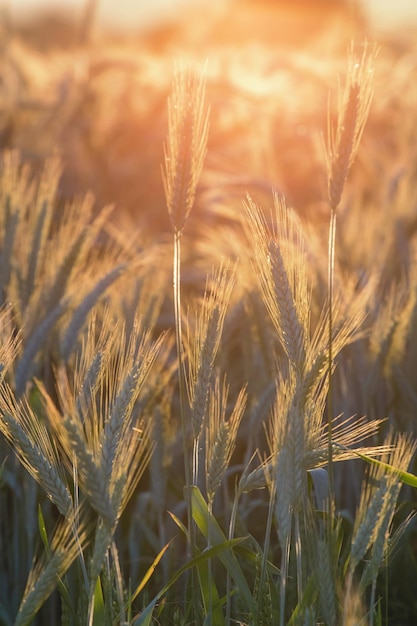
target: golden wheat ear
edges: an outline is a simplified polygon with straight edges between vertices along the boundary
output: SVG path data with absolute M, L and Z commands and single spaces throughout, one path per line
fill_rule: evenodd
M 308 286 L 306 257 L 304 247 L 304 240 L 301 226 L 295 213 L 287 207 L 284 199 L 274 193 L 274 207 L 271 213 L 271 225 L 267 224 L 266 219 L 260 209 L 248 195 L 245 204 L 247 219 L 246 224 L 249 240 L 253 241 L 254 257 L 254 265 L 258 275 L 263 299 L 282 346 L 294 371 L 301 372 L 304 366 L 309 335 L 311 294 Z
M 226 419 L 226 410 L 229 390 L 224 379 L 222 383 L 218 377 L 210 394 L 210 406 L 206 442 L 206 485 L 209 502 L 212 502 L 229 466 L 236 442 L 237 433 L 246 405 L 246 389 L 242 387 L 230 416 Z
M 328 192 L 330 205 L 333 211 L 339 206 L 346 179 L 350 168 L 355 158 L 363 131 L 368 115 L 372 98 L 372 84 L 376 54 L 376 47 L 370 48 L 365 42 L 362 55 L 359 59 L 352 44 L 349 52 L 348 67 L 344 91 L 339 94 L 338 114 L 336 128 L 332 127 L 329 120 L 328 129 L 327 161 L 328 173 Z
M 164 147 L 165 159 L 163 170 L 163 179 L 168 211 L 174 233 L 181 233 L 184 227 L 193 205 L 197 185 L 201 172 L 207 148 L 208 128 L 208 110 L 205 104 L 205 73 L 198 74 L 191 69 L 178 64 L 174 72 L 173 90 L 168 102 L 168 139 Z

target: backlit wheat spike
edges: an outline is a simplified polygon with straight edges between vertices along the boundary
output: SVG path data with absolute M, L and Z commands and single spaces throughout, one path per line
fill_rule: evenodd
M 16 236 L 18 232 L 19 219 L 20 217 L 18 212 L 10 213 L 10 203 L 7 203 L 5 213 L 5 226 L 4 233 L 0 234 L 1 239 L 0 264 L 0 283 L 3 287 L 0 291 L 0 305 L 4 305 L 6 297 L 6 295 L 4 287 L 9 284 L 12 272 L 13 252 Z
M 226 420 L 226 410 L 228 394 L 228 389 L 225 382 L 221 385 L 218 378 L 211 394 L 210 408 L 209 412 L 208 427 L 206 434 L 206 482 L 209 501 L 213 500 L 216 492 L 228 468 L 235 445 L 239 425 L 245 408 L 246 400 L 246 391 L 242 389 L 237 399 L 230 417 Z
M 276 468 L 276 495 L 275 514 L 278 526 L 277 530 L 280 543 L 283 550 L 286 545 L 291 533 L 293 506 L 296 499 L 295 486 L 293 476 L 292 456 L 288 448 L 284 447 L 278 453 Z
M 57 453 L 56 448 L 48 433 L 45 425 L 32 410 L 25 399 L 21 401 L 17 401 L 9 386 L 3 382 L 0 387 L 0 430 L 16 453 L 21 463 L 44 490 L 49 499 L 55 504 L 62 515 L 68 516 L 73 508 L 73 501 L 64 476 L 64 469 Z
M 192 402 L 191 409 L 194 437 L 197 438 L 203 426 L 205 417 L 208 397 L 216 350 L 218 344 L 220 327 L 220 312 L 219 307 L 217 304 L 212 310 L 207 313 L 208 317 L 206 326 L 203 319 L 199 332 L 205 333 L 201 336 L 199 333 L 196 338 L 202 341 L 200 352 L 198 356 L 198 366 L 192 390 Z
M 390 435 L 386 443 L 390 447 L 390 451 L 380 460 L 396 469 L 392 471 L 384 470 L 384 466 L 377 466 L 372 475 L 372 482 L 368 481 L 368 487 L 363 492 L 356 520 L 351 550 L 351 568 L 354 568 L 370 547 L 371 549 L 371 561 L 378 571 L 382 562 L 386 545 L 386 536 L 394 514 L 398 495 L 401 487 L 401 482 L 395 470 L 402 471 L 407 471 L 416 449 L 416 442 L 411 441 L 409 437 L 403 436 L 394 437 Z M 376 488 L 372 486 L 378 479 L 379 483 Z
M 397 310 L 394 315 L 394 320 L 386 320 L 387 328 L 390 322 L 396 326 L 392 328 L 390 334 L 385 330 L 386 336 L 385 341 L 381 341 L 380 351 L 385 346 L 386 371 L 389 371 L 395 364 L 406 364 L 406 360 L 409 360 L 412 354 L 411 348 L 415 331 L 417 312 L 417 289 L 415 286 L 410 292 L 405 302 L 397 304 Z M 385 318 L 390 311 L 388 309 Z
M 15 376 L 15 387 L 17 396 L 21 396 L 25 390 L 26 385 L 33 374 L 34 362 L 36 356 L 45 341 L 49 335 L 51 329 L 65 312 L 70 298 L 65 298 L 53 308 L 37 326 L 32 333 L 25 346 L 24 351 L 16 367 Z
M 72 279 L 76 279 L 81 267 L 89 265 L 88 255 L 99 233 L 104 227 L 110 215 L 110 208 L 106 207 L 97 214 L 94 214 L 94 200 L 88 193 L 83 200 L 74 202 L 64 214 L 52 239 L 47 242 L 47 254 L 53 255 L 57 265 L 47 264 L 45 268 L 47 285 L 43 290 L 42 298 L 38 304 L 38 308 L 41 312 L 54 306 L 70 287 Z
M 81 252 L 82 247 L 87 235 L 87 228 L 73 242 L 66 255 L 56 270 L 53 282 L 50 287 L 46 296 L 45 309 L 48 310 L 56 304 L 64 294 L 78 258 Z
M 373 489 L 369 486 L 363 489 L 361 502 L 358 510 L 350 554 L 350 566 L 352 570 L 357 566 L 368 550 L 372 542 L 378 520 L 381 520 L 380 515 L 388 485 L 386 477 L 381 477 L 378 487 Z
M 271 479 L 272 461 L 269 458 L 261 463 L 262 464 L 250 472 L 248 466 L 245 467 L 240 479 L 238 489 L 240 493 L 248 493 L 254 490 L 266 488 L 265 487 L 269 484 Z
M 39 273 L 43 271 L 47 249 L 46 243 L 50 233 L 54 210 L 56 193 L 62 170 L 63 169 L 58 158 L 51 158 L 46 161 L 39 184 L 36 197 L 36 202 L 32 206 L 32 210 L 28 215 L 28 233 L 31 237 L 31 241 L 27 258 L 27 263 L 25 285 L 26 295 L 24 300 L 29 300 L 30 295 L 35 291 Z
M 125 431 L 124 436 L 116 456 L 110 487 L 112 507 L 115 512 L 115 521 L 117 522 L 125 507 L 136 490 L 145 470 L 148 466 L 153 453 L 155 445 L 150 439 L 151 429 L 151 420 L 148 420 L 136 423 L 137 425 L 132 424 L 132 428 Z
M 281 340 L 290 362 L 296 365 L 303 363 L 304 359 L 304 344 L 305 340 L 304 335 L 303 328 L 299 320 L 286 269 L 283 260 L 280 249 L 276 242 L 271 241 L 268 246 L 269 257 L 271 266 L 272 277 L 275 290 L 275 295 L 280 311 L 280 320 Z
M 73 503 L 70 493 L 59 471 L 58 458 L 56 457 L 53 462 L 45 455 L 43 450 L 37 446 L 20 423 L 13 418 L 10 414 L 6 413 L 0 417 L 0 430 L 14 450 L 22 464 L 43 489 L 48 497 L 55 505 L 61 514 L 66 517 L 71 512 Z
M 94 357 L 88 369 L 76 398 L 76 410 L 80 418 L 88 412 L 93 410 L 92 406 L 91 406 L 94 401 L 95 395 L 99 387 L 101 378 L 103 374 L 105 359 L 103 352 L 99 350 Z
M 89 568 L 89 578 L 91 582 L 90 589 L 90 602 L 94 590 L 96 581 L 101 571 L 106 554 L 111 544 L 112 538 L 113 538 L 114 528 L 110 528 L 101 521 L 99 521 L 96 529 L 93 548 Z
M 78 389 L 75 382 L 69 380 L 68 371 L 64 366 L 56 368 L 55 375 L 56 392 L 58 399 L 58 403 L 54 402 L 41 382 L 37 381 L 38 387 L 42 395 L 44 404 L 47 408 L 47 418 L 51 426 L 54 430 L 61 425 L 64 415 L 70 416 L 85 440 L 86 446 L 95 458 L 99 453 L 99 438 L 102 426 L 102 422 L 99 416 L 97 403 L 91 398 L 88 406 L 84 400 L 81 404 L 77 400 L 77 393 Z M 72 457 L 71 449 L 67 444 L 65 437 L 61 440 L 59 434 L 57 438 L 66 453 L 66 461 L 68 465 L 68 469 L 71 473 Z M 76 373 L 74 379 L 78 378 Z
M 293 504 L 294 510 L 298 511 L 303 505 L 303 501 L 305 498 L 307 479 L 305 464 L 306 442 L 306 431 L 313 426 L 307 423 L 305 405 L 299 401 L 296 390 L 293 402 L 291 405 L 289 413 L 286 419 L 287 423 L 287 432 L 285 440 L 285 444 L 289 447 L 292 457 L 292 469 L 295 491 L 294 493 L 295 497 Z
M 322 385 L 328 363 L 328 353 L 326 349 L 311 356 L 311 363 L 307 362 L 305 368 L 305 374 L 301 383 L 302 386 L 300 394 L 306 403 L 309 398 L 315 394 L 318 386 Z
M 165 148 L 165 162 L 163 170 L 163 180 L 168 211 L 172 227 L 175 233 L 181 233 L 183 229 L 193 205 L 197 185 L 205 158 L 208 132 L 208 113 L 205 103 L 205 78 L 203 74 L 198 75 L 189 68 L 185 68 L 179 65 L 175 69 L 172 95 L 168 99 L 168 139 Z
M 375 458 L 379 458 L 391 451 L 393 446 L 385 444 L 378 446 L 359 445 L 366 439 L 376 437 L 384 420 L 370 420 L 365 417 L 358 417 L 354 415 L 348 418 L 341 417 L 333 420 L 332 436 L 334 457 L 338 460 L 358 459 L 358 453 L 366 454 Z M 326 426 L 322 421 L 324 405 L 319 403 L 317 414 L 312 421 L 311 412 L 315 412 L 315 407 L 311 408 L 307 417 L 307 424 L 315 423 L 312 428 L 308 428 L 306 445 L 305 466 L 309 469 L 323 465 L 328 456 L 326 448 L 328 435 Z
M 376 53 L 374 48 L 370 53 L 366 45 L 360 59 L 356 57 L 353 45 L 350 50 L 348 68 L 344 93 L 339 95 L 338 119 L 335 131 L 329 124 L 327 156 L 328 162 L 328 189 L 330 205 L 334 212 L 339 206 L 344 185 L 350 168 L 356 155 L 367 118 L 372 98 L 372 80 Z
M 311 298 L 307 282 L 307 268 L 301 227 L 295 215 L 286 205 L 282 198 L 274 194 L 274 208 L 271 218 L 272 224 L 269 226 L 259 208 L 248 195 L 245 205 L 248 219 L 245 225 L 249 238 L 253 241 L 256 266 L 264 302 L 282 344 L 291 364 L 295 371 L 303 371 L 307 341 L 309 333 L 310 304 Z
M 286 444 L 286 438 L 288 434 L 288 417 L 294 397 L 294 376 L 287 379 L 278 378 L 276 382 L 276 391 L 275 400 L 270 413 L 271 419 L 267 422 L 266 433 L 267 442 L 271 459 L 276 459 L 276 455 Z
M 15 362 L 21 342 L 21 332 L 16 330 L 11 308 L 10 304 L 4 306 L 0 306 L 0 384 L 4 381 L 9 370 L 15 363 Z
M 138 391 L 138 382 L 140 382 L 140 364 L 134 363 L 124 382 L 123 386 L 116 398 L 111 408 L 110 414 L 104 426 L 102 441 L 102 464 L 107 480 L 111 479 L 113 466 L 120 443 L 123 436 L 123 432 L 130 420 L 130 416 Z
M 43 604 L 56 587 L 58 581 L 67 571 L 79 553 L 80 549 L 84 549 L 87 543 L 87 537 L 85 525 L 78 529 L 76 539 L 73 533 L 73 519 L 62 521 L 55 531 L 51 541 L 49 554 L 44 554 L 34 565 L 29 574 L 24 594 L 14 624 L 16 626 L 28 626 Z
M 330 561 L 330 555 L 328 547 L 323 539 L 316 537 L 315 556 L 315 561 L 318 583 L 321 608 L 325 623 L 329 625 L 335 625 L 337 616 L 336 593 L 334 582 L 335 578 Z
M 230 269 L 229 263 L 222 263 L 219 269 L 208 278 L 203 301 L 197 320 L 197 327 L 191 338 L 191 329 L 188 328 L 190 360 L 190 373 L 189 390 L 191 405 L 191 412 L 194 437 L 197 438 L 203 426 L 206 412 L 207 402 L 215 358 L 218 351 L 227 308 L 229 304 L 235 280 L 235 269 Z
M 106 419 L 101 437 L 101 462 L 103 470 L 108 480 L 112 482 L 121 476 L 115 470 L 116 460 L 123 461 L 123 453 L 127 454 L 131 439 L 139 437 L 135 430 L 135 420 L 132 416 L 135 403 L 138 399 L 162 346 L 164 339 L 163 334 L 155 343 L 150 343 L 147 333 L 139 340 L 138 334 L 140 330 L 139 325 L 132 335 L 127 353 L 127 358 L 120 363 L 117 374 L 123 382 L 117 392 L 117 387 L 121 383 L 115 378 L 110 384 L 114 386 L 113 392 L 115 396 L 109 407 L 109 414 Z M 136 360 L 132 359 L 135 354 Z
M 332 352 L 333 360 L 341 351 L 345 347 L 360 336 L 363 323 L 365 321 L 369 300 L 371 293 L 371 287 L 359 292 L 354 292 L 348 284 L 344 284 L 344 289 L 347 294 L 335 293 L 333 301 L 333 321 Z M 313 367 L 320 367 L 321 360 L 324 355 L 328 355 L 329 347 L 328 325 L 329 321 L 329 311 L 327 306 L 322 311 L 321 315 L 313 334 L 307 353 L 307 361 L 306 370 Z
M 97 302 L 100 297 L 122 274 L 126 269 L 126 264 L 121 264 L 116 267 L 112 268 L 104 277 L 100 279 L 88 293 L 84 297 L 73 313 L 69 324 L 61 341 L 61 347 L 62 357 L 64 361 L 68 360 L 76 345 L 79 333 L 85 323 L 88 314 Z
M 80 487 L 87 497 L 91 505 L 110 527 L 114 522 L 115 513 L 111 505 L 109 496 L 107 483 L 99 465 L 94 457 L 91 453 L 84 438 L 80 432 L 77 424 L 71 417 L 67 416 L 62 418 L 62 433 L 66 439 L 65 445 L 68 452 L 72 450 L 77 460 L 77 464 Z
M 285 502 L 285 498 L 290 498 L 290 510 L 299 512 L 306 489 L 306 474 L 305 457 L 306 453 L 307 431 L 316 427 L 314 423 L 309 424 L 307 419 L 308 413 L 304 398 L 300 397 L 300 391 L 303 387 L 302 383 L 294 373 L 285 380 L 278 381 L 276 398 L 267 430 L 267 441 L 272 459 L 278 455 L 276 475 L 277 485 L 277 498 Z M 288 482 L 288 490 L 279 492 L 286 479 Z M 281 515 L 286 516 L 288 507 L 285 503 Z M 286 478 L 281 475 L 284 470 L 287 474 Z
M 37 270 L 41 264 L 42 258 L 45 253 L 45 246 L 46 238 L 48 235 L 49 224 L 51 215 L 51 208 L 48 203 L 44 202 L 37 217 L 38 219 L 34 225 L 32 241 L 27 261 L 28 265 L 27 270 L 27 274 L 25 282 L 25 286 L 27 298 L 35 291 L 35 287 L 37 274 Z
M 391 524 L 396 510 L 397 501 L 402 484 L 395 471 L 386 473 L 387 487 L 384 497 L 384 501 L 380 511 L 381 520 L 374 530 L 370 562 L 368 566 L 371 570 L 376 577 L 383 562 L 386 551 L 388 546 L 387 541 Z M 417 448 L 417 442 L 413 441 L 411 436 L 397 435 L 387 442 L 392 444 L 393 449 L 386 457 L 390 465 L 399 471 L 408 471 L 409 466 Z

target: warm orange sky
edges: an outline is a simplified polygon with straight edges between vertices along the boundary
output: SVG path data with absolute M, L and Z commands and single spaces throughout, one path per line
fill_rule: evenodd
M 165 18 L 176 13 L 180 4 L 188 4 L 194 6 L 206 4 L 209 0 L 98 0 L 99 14 L 99 21 L 116 25 L 127 26 L 136 28 L 141 24 L 145 25 Z M 417 0 L 363 0 L 368 13 L 377 27 L 385 28 L 396 27 L 413 22 L 417 24 Z M 84 7 L 86 0 L 0 0 L 0 6 L 11 7 L 13 14 L 19 15 L 46 5 L 70 8 Z

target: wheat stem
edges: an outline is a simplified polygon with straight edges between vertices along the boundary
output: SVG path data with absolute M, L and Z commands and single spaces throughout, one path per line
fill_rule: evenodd
M 334 490 L 333 446 L 332 441 L 333 433 L 332 429 L 333 419 L 333 320 L 334 276 L 335 243 L 336 229 L 336 211 L 332 209 L 331 214 L 329 234 L 328 267 L 328 297 L 329 301 L 328 308 L 328 391 L 327 405 L 328 425 L 328 465 L 329 487 L 328 527 L 329 547 L 332 530 L 333 518 Z

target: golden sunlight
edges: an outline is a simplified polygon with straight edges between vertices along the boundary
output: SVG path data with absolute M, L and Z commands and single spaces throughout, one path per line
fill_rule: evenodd
M 417 625 L 416 581 L 417 576 L 417 22 L 396 26 L 385 8 L 416 10 L 410 0 L 277 0 L 52 0 L 40 11 L 41 0 L 0 0 L 0 611 L 0 623 L 14 626 L 193 624 L 197 625 Z
M 218 213 L 233 214 L 246 190 L 258 197 L 268 196 L 272 187 L 279 190 L 303 215 L 320 215 L 325 199 L 321 136 L 327 124 L 329 93 L 343 72 L 349 41 L 375 40 L 365 4 L 340 0 L 299 0 L 287 3 L 281 0 L 239 0 L 161 4 L 157 20 L 144 5 L 120 5 L 120 20 L 132 18 L 122 31 L 117 19 L 111 20 L 107 0 L 90 0 L 71 5 L 63 3 L 60 11 L 35 12 L 29 0 L 27 6 L 28 13 L 19 12 L 19 3 L 14 4 L 16 36 L 12 44 L 13 57 L 24 82 L 24 104 L 12 124 L 3 128 L 4 146 L 15 147 L 30 161 L 57 148 L 66 162 L 60 193 L 68 197 L 75 191 L 93 190 L 99 205 L 114 201 L 119 211 L 138 219 L 151 233 L 168 227 L 161 184 L 162 143 L 166 126 L 165 102 L 170 88 L 174 60 L 180 57 L 200 66 L 206 65 L 208 97 L 211 109 L 208 153 L 197 197 L 196 221 L 201 207 L 206 219 L 217 220 Z M 337 94 L 333 94 L 330 107 L 337 108 Z

